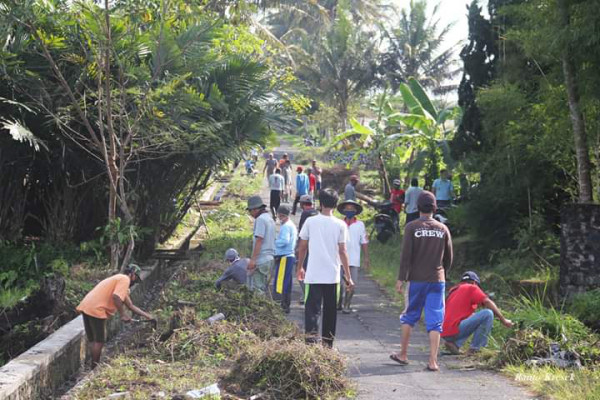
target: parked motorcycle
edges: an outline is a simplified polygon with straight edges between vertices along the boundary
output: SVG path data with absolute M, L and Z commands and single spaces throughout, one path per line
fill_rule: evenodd
M 372 236 L 375 231 L 377 240 L 382 244 L 387 242 L 395 233 L 399 231 L 398 220 L 398 215 L 394 209 L 393 204 L 389 201 L 372 203 L 373 207 L 379 212 L 375 215 L 373 229 L 370 236 Z

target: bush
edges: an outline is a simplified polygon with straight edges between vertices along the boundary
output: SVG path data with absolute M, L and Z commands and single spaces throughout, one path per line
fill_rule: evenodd
M 585 324 L 596 331 L 600 331 L 600 289 L 597 289 L 573 296 L 571 300 L 567 304 L 567 308 L 568 312 L 576 317 Z
M 533 357 L 548 357 L 550 343 L 557 343 L 562 350 L 574 352 L 580 356 L 581 362 L 585 365 L 593 365 L 600 362 L 600 339 L 593 333 L 580 321 L 572 316 L 545 304 L 544 300 L 539 298 L 533 299 L 522 296 L 514 303 L 514 310 L 509 317 L 516 323 L 517 329 L 508 333 L 505 339 L 501 351 L 498 355 L 499 364 L 522 362 Z M 507 334 L 503 330 L 500 334 Z

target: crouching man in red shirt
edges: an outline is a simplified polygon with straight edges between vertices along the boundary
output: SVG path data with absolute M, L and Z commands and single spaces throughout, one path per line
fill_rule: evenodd
M 492 327 L 494 315 L 507 327 L 512 327 L 513 323 L 504 317 L 496 305 L 480 288 L 480 280 L 476 272 L 468 271 L 463 274 L 459 284 L 450 289 L 446 301 L 446 308 L 441 337 L 445 340 L 445 348 L 452 354 L 460 354 L 459 349 L 469 337 L 473 335 L 470 347 L 469 353 L 475 353 L 487 345 L 488 340 Z M 482 310 L 474 312 L 478 306 L 483 306 Z

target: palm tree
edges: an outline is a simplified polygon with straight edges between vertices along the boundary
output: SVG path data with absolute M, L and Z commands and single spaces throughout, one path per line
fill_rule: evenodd
M 336 20 L 321 40 L 315 39 L 312 44 L 311 57 L 303 61 L 298 71 L 299 77 L 308 84 L 314 97 L 324 100 L 338 111 L 339 123 L 342 131 L 346 130 L 348 118 L 348 109 L 352 101 L 356 99 L 374 84 L 376 77 L 376 67 L 377 51 L 372 39 L 372 35 L 352 23 L 349 12 L 342 8 L 338 8 Z
M 451 79 L 459 73 L 453 67 L 454 46 L 443 48 L 444 40 L 454 24 L 440 25 L 440 21 L 437 17 L 439 5 L 435 6 L 428 17 L 427 12 L 427 0 L 412 0 L 408 9 L 401 9 L 397 26 L 390 28 L 382 27 L 389 50 L 382 55 L 381 66 L 381 73 L 386 76 L 395 91 L 401 83 L 407 81 L 409 77 L 414 77 L 426 89 L 442 92 L 452 90 L 455 86 L 443 86 L 445 81 Z

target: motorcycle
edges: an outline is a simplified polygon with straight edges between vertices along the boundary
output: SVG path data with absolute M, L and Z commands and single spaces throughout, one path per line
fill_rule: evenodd
M 378 211 L 374 218 L 373 231 L 372 229 L 371 235 L 376 231 L 376 237 L 379 242 L 383 244 L 387 242 L 393 235 L 399 231 L 398 215 L 394 209 L 393 204 L 389 201 L 384 201 L 371 204 Z

